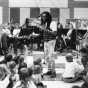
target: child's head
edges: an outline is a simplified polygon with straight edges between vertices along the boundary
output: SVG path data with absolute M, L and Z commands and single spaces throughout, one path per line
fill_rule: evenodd
M 41 58 L 38 58 L 38 59 L 34 61 L 34 65 L 39 65 L 41 62 Z
M 84 47 L 85 48 L 81 48 L 80 51 L 81 57 L 84 57 L 88 55 L 88 49 Z
M 76 85 L 75 85 L 71 88 L 82 88 L 80 87 Z
M 7 54 L 5 57 L 5 61 L 8 62 L 10 62 L 13 58 L 14 57 L 10 54 Z
M 20 56 L 16 56 L 12 59 L 14 60 L 16 64 L 19 64 L 19 60 Z
M 69 62 L 73 62 L 73 55 L 70 53 L 69 52 L 66 56 L 66 61 Z
M 34 74 L 38 74 L 41 73 L 41 66 L 39 65 L 35 65 L 33 71 Z
M 42 82 L 41 82 L 37 84 L 37 88 L 44 88 L 44 86 Z
M 16 65 L 15 61 L 11 61 L 9 64 L 9 68 L 11 72 L 15 72 L 15 69 Z
M 23 63 L 19 64 L 19 69 L 23 68 L 27 68 L 27 65 L 24 61 Z
M 19 62 L 19 64 L 24 63 L 24 57 L 23 56 L 19 56 L 18 64 Z

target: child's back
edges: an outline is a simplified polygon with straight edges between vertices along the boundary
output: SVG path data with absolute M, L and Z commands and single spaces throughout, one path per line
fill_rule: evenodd
M 64 72 L 62 76 L 63 76 L 63 79 L 66 79 L 68 82 L 71 78 L 71 80 L 75 78 L 77 74 L 80 74 L 83 70 L 83 68 L 84 70 L 83 65 L 79 65 L 77 62 L 73 61 L 73 56 L 70 54 L 69 53 L 66 57 L 66 61 L 67 61 L 65 65 L 65 68 Z

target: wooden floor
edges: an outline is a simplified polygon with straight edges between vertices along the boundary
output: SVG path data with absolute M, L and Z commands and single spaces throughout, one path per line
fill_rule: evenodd
M 47 85 L 47 88 L 54 88 L 52 87 L 57 88 L 70 88 L 74 85 L 79 85 L 80 87 L 83 83 L 83 81 L 81 81 L 74 83 L 65 83 L 62 81 L 58 79 L 52 81 L 50 80 L 46 81 L 48 80 L 42 82 L 46 85 Z M 55 52 L 55 64 L 57 76 L 59 74 L 60 76 L 63 72 L 65 67 L 65 61 L 66 63 L 65 56 L 67 53 L 66 52 L 61 54 L 62 53 Z M 39 58 L 39 57 L 44 58 L 43 54 L 44 56 L 44 53 L 43 52 L 35 51 L 33 53 L 34 59 Z M 76 55 L 75 53 L 74 55 Z M 46 69 L 45 68 L 45 70 L 46 70 Z

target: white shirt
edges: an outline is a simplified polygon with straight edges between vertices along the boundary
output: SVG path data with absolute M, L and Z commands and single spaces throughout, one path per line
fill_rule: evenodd
M 4 56 L 0 56 L 0 62 L 4 60 Z
M 33 56 L 25 56 L 24 62 L 26 63 L 28 68 L 32 67 L 33 65 L 34 59 L 33 61 Z
M 78 63 L 74 62 L 66 62 L 66 65 L 63 75 L 64 78 L 75 77 L 75 73 L 78 72 L 78 73 L 82 72 L 84 68 L 83 65 L 79 65 Z
M 3 29 L 1 30 L 9 36 L 10 34 L 11 36 L 10 30 L 6 28 L 7 29 Z
M 10 75 L 7 75 L 5 79 L 2 81 L 0 81 L 0 88 L 7 88 L 7 87 L 9 83 L 9 79 Z
M 28 88 L 37 88 L 33 81 L 29 81 L 28 84 Z
M 15 36 L 19 34 L 20 33 L 20 29 L 14 29 L 13 32 L 13 36 Z
M 50 29 L 53 31 L 57 31 L 57 22 L 56 21 L 52 21 L 50 25 Z
M 70 29 L 67 34 L 67 35 L 69 38 L 72 33 L 73 29 Z

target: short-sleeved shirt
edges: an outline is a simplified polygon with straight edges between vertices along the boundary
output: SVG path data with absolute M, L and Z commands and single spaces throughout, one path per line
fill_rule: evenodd
M 75 62 L 67 62 L 66 65 L 66 67 L 64 71 L 63 76 L 65 78 L 74 78 L 75 77 L 75 73 L 78 73 L 76 72 L 81 73 L 82 72 L 84 68 L 83 65 L 80 65 Z

